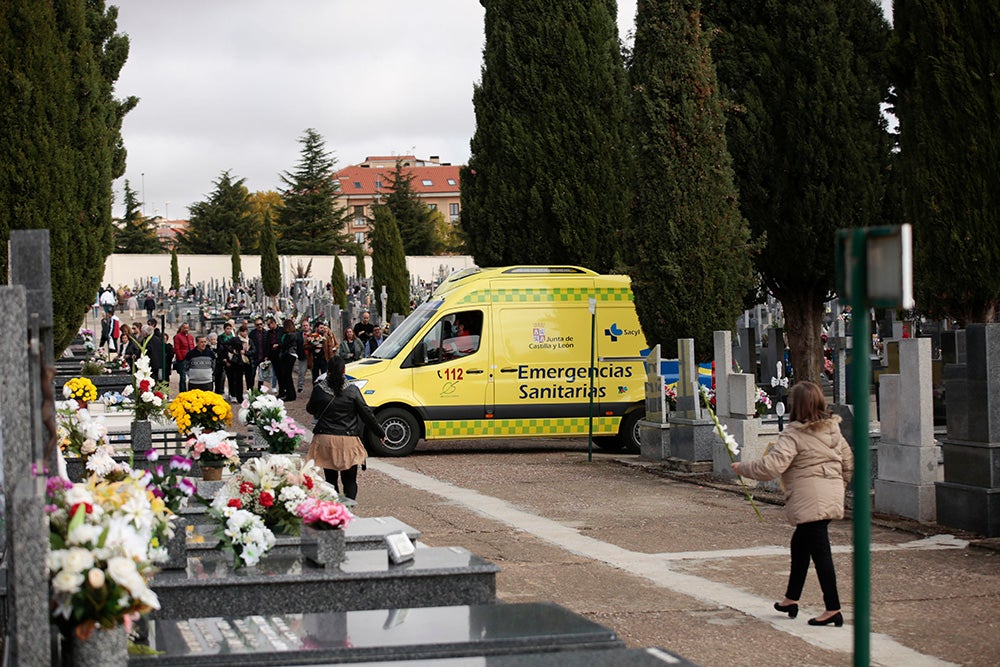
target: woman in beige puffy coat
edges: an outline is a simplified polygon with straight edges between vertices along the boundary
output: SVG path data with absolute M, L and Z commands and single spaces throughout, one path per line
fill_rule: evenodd
M 758 480 L 770 480 L 780 476 L 784 490 L 786 516 L 795 529 L 791 542 L 791 565 L 785 600 L 774 605 L 775 609 L 795 618 L 798 612 L 798 603 L 807 574 L 810 560 L 814 563 L 824 597 L 825 613 L 809 621 L 809 625 L 843 625 L 834 567 L 827 528 L 832 519 L 843 519 L 845 487 L 853 472 L 853 455 L 839 428 L 840 418 L 829 414 L 821 388 L 814 383 L 804 381 L 796 384 L 790 392 L 790 424 L 762 459 L 732 463 L 732 468 L 736 474 Z

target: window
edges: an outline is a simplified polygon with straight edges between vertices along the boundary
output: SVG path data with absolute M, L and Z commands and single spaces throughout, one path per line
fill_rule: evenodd
M 450 203 L 449 206 L 449 213 L 451 221 L 454 222 L 459 219 L 459 203 Z
M 483 330 L 483 312 L 478 311 L 467 311 L 446 315 L 428 332 L 423 340 L 423 350 L 426 364 L 433 364 L 473 354 L 478 351 Z
M 362 187 L 361 183 L 357 181 L 354 181 L 353 184 L 356 190 L 357 189 L 361 189 Z
M 355 243 L 360 245 L 364 245 L 366 240 L 365 236 L 365 232 L 355 232 L 354 237 Z
M 365 205 L 355 205 L 354 208 L 353 227 L 363 227 L 367 226 L 367 222 L 365 218 Z
M 436 211 L 438 207 L 437 204 L 433 203 L 429 204 L 428 203 L 428 208 L 432 211 Z
M 423 186 L 428 187 L 433 186 L 433 181 L 430 179 L 423 179 L 421 182 Z
M 376 189 L 381 189 L 383 186 L 381 179 L 376 179 L 375 184 Z
M 457 185 L 455 179 L 448 178 L 447 181 L 448 185 L 453 186 Z

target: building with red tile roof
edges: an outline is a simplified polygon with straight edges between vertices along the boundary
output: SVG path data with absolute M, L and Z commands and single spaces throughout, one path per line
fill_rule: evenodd
M 397 160 L 401 161 L 405 172 L 412 176 L 411 186 L 416 194 L 433 210 L 439 210 L 451 223 L 457 223 L 460 213 L 459 166 L 440 162 L 438 156 L 431 156 L 428 160 L 419 159 L 412 155 L 397 156 L 369 156 L 362 163 L 345 167 L 334 175 L 340 186 L 342 203 L 348 207 L 352 213 L 347 230 L 355 241 L 367 245 L 367 234 L 370 230 L 369 220 L 373 203 L 387 193 L 391 177 L 387 175 L 394 170 Z

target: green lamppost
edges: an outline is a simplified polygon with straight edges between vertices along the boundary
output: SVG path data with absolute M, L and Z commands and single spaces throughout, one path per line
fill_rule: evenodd
M 912 238 L 910 225 L 839 229 L 836 239 L 837 289 L 840 300 L 848 302 L 852 310 L 851 326 L 855 352 L 852 363 L 853 424 L 852 428 L 855 458 L 853 524 L 854 546 L 854 666 L 870 665 L 871 599 L 870 578 L 871 504 L 870 487 L 869 392 L 871 335 L 868 311 L 871 306 L 912 308 Z

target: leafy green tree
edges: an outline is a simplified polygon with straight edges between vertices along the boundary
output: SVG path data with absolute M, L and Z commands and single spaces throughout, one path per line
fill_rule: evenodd
M 406 255 L 431 255 L 433 247 L 433 220 L 432 211 L 420 198 L 412 187 L 413 175 L 405 169 L 401 160 L 397 159 L 394 170 L 386 174 L 386 193 L 383 202 L 392 211 L 397 222 Z
M 242 243 L 254 244 L 256 234 L 252 209 L 248 191 L 245 185 L 245 178 L 234 180 L 228 170 L 221 173 L 218 179 L 214 182 L 215 188 L 206 200 L 194 203 L 190 208 L 190 221 L 186 231 L 178 233 L 178 247 L 183 252 L 198 254 L 210 254 L 223 255 L 229 253 L 232 237 L 235 233 Z
M 347 244 L 348 236 L 345 230 L 350 216 L 349 208 L 340 203 L 340 187 L 334 179 L 336 161 L 326 149 L 324 139 L 310 127 L 298 141 L 302 145 L 299 162 L 294 172 L 284 172 L 279 176 L 287 188 L 280 191 L 284 204 L 278 213 L 277 221 L 278 249 L 283 255 L 335 255 L 343 251 Z
M 241 249 L 248 254 L 254 254 L 259 253 L 260 245 L 260 233 L 262 228 L 265 213 L 269 213 L 273 221 L 278 216 L 278 212 L 284 204 L 279 193 L 273 190 L 252 192 L 249 196 L 254 223 L 254 237 L 251 246 L 249 237 L 245 235 L 241 240 Z
M 473 95 L 477 129 L 471 141 L 471 159 L 461 173 L 462 228 L 467 236 L 469 250 L 480 266 L 520 263 L 576 263 L 603 272 L 615 266 L 615 233 L 627 215 L 629 147 L 626 135 L 626 84 L 616 22 L 615 3 L 608 0 L 480 0 L 486 9 L 484 65 Z
M 269 213 L 265 213 L 263 226 L 261 234 L 261 243 L 260 266 L 262 286 L 265 293 L 271 297 L 277 296 L 281 288 L 281 279 L 278 252 L 274 232 Z
M 625 250 L 639 319 L 650 346 L 661 342 L 667 348 L 679 338 L 694 338 L 698 356 L 704 361 L 712 356 L 714 330 L 730 330 L 742 309 L 743 296 L 751 284 L 749 229 L 739 210 L 730 157 L 726 147 L 724 111 L 706 36 L 700 25 L 700 0 L 639 0 L 635 39 L 630 66 L 632 101 L 632 128 L 635 133 L 636 171 L 631 223 L 625 227 Z
M 409 313 L 409 276 L 406 266 L 406 256 L 398 226 L 392 211 L 386 205 L 372 205 L 373 218 L 371 235 L 373 284 L 377 309 L 381 312 L 382 306 L 381 287 L 386 287 L 387 301 L 385 310 L 387 317 L 393 313 L 404 314 Z
M 346 275 L 344 271 L 343 265 L 338 254 L 335 260 L 331 276 L 331 289 L 334 302 L 338 304 L 342 310 L 347 310 L 347 288 Z
M 231 276 L 233 285 L 239 284 L 241 280 L 242 269 L 241 262 L 240 243 L 239 238 L 233 233 L 231 247 Z
M 753 238 L 762 243 L 753 260 L 765 286 L 782 303 L 795 379 L 820 381 L 822 369 L 821 325 L 825 301 L 832 296 L 835 282 L 834 237 L 838 228 L 881 224 L 890 150 L 890 140 L 880 106 L 889 88 L 885 58 L 890 29 L 877 4 L 867 0 L 844 0 L 834 3 L 794 0 L 778 3 L 767 0 L 703 0 L 704 28 L 720 30 L 711 48 L 723 94 L 734 103 L 725 130 L 732 157 L 742 212 L 750 225 Z
M 128 37 L 117 33 L 117 9 L 99 0 L 68 0 L 53 3 L 30 0 L 5 0 L 0 5 L 0 156 L 0 247 L 6 248 L 11 229 L 49 229 L 53 302 L 53 341 L 57 356 L 76 334 L 102 280 L 105 261 L 113 249 L 112 182 L 124 172 L 125 154 L 120 133 L 122 120 L 138 101 L 133 97 L 116 100 L 113 89 L 129 51 Z M 0 282 L 8 278 L 7 252 L 0 252 Z
M 913 223 L 915 260 L 914 272 L 917 301 L 921 309 L 935 316 L 953 318 L 964 324 L 995 321 L 1000 303 L 1000 241 L 996 233 L 1000 226 L 1000 124 L 998 120 L 1000 93 L 1000 5 L 995 2 L 948 2 L 941 0 L 895 0 L 891 68 L 895 96 L 894 111 L 899 120 L 899 177 L 905 220 Z
M 433 210 L 431 216 L 432 237 L 430 251 L 430 255 L 459 254 L 465 254 L 465 240 L 457 223 L 451 223 L 445 216 L 441 210 Z
M 170 270 L 170 290 L 180 290 L 180 278 L 178 262 L 178 257 L 177 248 L 171 249 Z
M 141 205 L 137 198 L 135 191 L 130 188 L 129 180 L 124 181 L 123 199 L 126 210 L 118 228 L 114 231 L 115 252 L 122 253 L 150 254 L 163 252 L 162 244 L 156 233 L 156 225 L 153 218 L 146 217 L 141 214 Z

